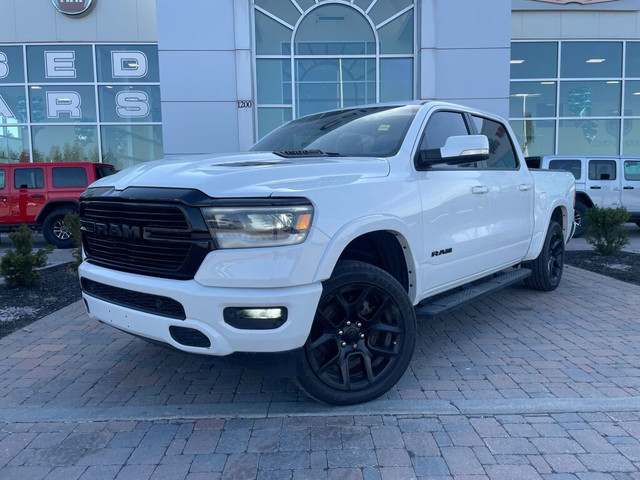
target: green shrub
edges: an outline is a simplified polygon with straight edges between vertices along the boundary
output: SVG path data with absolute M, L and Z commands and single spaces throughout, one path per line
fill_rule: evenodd
M 66 215 L 64 219 L 65 226 L 73 238 L 75 247 L 72 253 L 74 260 L 71 264 L 71 269 L 76 272 L 82 261 L 81 228 L 80 218 L 79 214 L 75 212 L 71 212 Z
M 7 286 L 26 286 L 33 285 L 39 282 L 41 276 L 34 268 L 45 267 L 47 255 L 53 248 L 41 249 L 34 253 L 33 250 L 33 237 L 32 232 L 26 225 L 22 225 L 19 229 L 9 234 L 9 238 L 15 248 L 7 251 L 0 261 L 0 273 L 5 279 Z
M 629 243 L 623 224 L 628 221 L 629 217 L 627 210 L 623 207 L 613 209 L 594 206 L 586 212 L 586 239 L 589 244 L 593 246 L 598 253 L 602 255 L 612 255 L 619 252 L 623 247 Z

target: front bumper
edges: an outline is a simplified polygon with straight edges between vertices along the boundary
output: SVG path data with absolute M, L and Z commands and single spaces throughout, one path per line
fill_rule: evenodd
M 79 269 L 80 277 L 118 288 L 170 298 L 183 305 L 186 318 L 182 320 L 170 318 L 110 303 L 83 292 L 90 316 L 129 333 L 169 344 L 184 351 L 210 355 L 226 355 L 236 352 L 275 352 L 291 350 L 302 346 L 307 339 L 322 290 L 321 283 L 290 287 L 268 288 L 229 288 L 205 286 L 194 280 L 175 280 L 144 276 L 111 270 L 84 262 Z M 287 321 L 277 329 L 263 330 L 236 329 L 223 321 L 223 311 L 225 307 L 286 307 L 288 311 Z M 183 327 L 197 330 L 206 336 L 211 344 L 208 348 L 188 346 L 177 342 L 170 333 L 170 327 Z

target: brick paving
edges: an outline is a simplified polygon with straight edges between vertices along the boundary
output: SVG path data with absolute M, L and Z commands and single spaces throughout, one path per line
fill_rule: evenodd
M 58 478 L 213 479 L 271 478 L 316 479 L 540 479 L 559 480 L 640 479 L 640 288 L 568 266 L 562 285 L 553 293 L 538 293 L 516 286 L 432 321 L 420 320 L 416 352 L 409 371 L 385 398 L 357 409 L 330 408 L 313 403 L 287 379 L 239 364 L 232 359 L 189 355 L 152 345 L 87 318 L 81 301 L 0 340 L 0 422 L 0 475 L 0 479 Z

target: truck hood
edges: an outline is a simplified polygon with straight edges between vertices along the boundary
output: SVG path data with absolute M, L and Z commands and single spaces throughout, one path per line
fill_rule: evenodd
M 162 160 L 140 164 L 99 180 L 92 187 L 109 186 L 122 190 L 129 187 L 153 187 L 197 189 L 212 197 L 237 197 L 277 195 L 351 184 L 367 178 L 383 177 L 389 175 L 389 162 L 383 158 L 359 157 L 319 157 L 283 158 L 272 153 L 258 152 L 244 152 L 246 153 L 168 158 Z

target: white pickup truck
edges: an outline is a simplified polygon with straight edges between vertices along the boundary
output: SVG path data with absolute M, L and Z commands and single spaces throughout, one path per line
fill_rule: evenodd
M 557 288 L 562 275 L 564 246 L 573 233 L 574 178 L 569 172 L 528 170 L 508 124 L 498 117 L 438 101 L 347 108 L 297 119 L 272 132 L 246 153 L 172 159 L 143 164 L 94 183 L 81 199 L 82 238 L 85 258 L 80 268 L 82 292 L 90 315 L 123 331 L 189 352 L 222 356 L 237 352 L 289 352 L 299 385 L 315 399 L 335 404 L 352 404 L 374 399 L 389 390 L 404 373 L 412 356 L 416 335 L 416 315 L 433 316 L 522 279 L 531 288 L 547 291 Z

